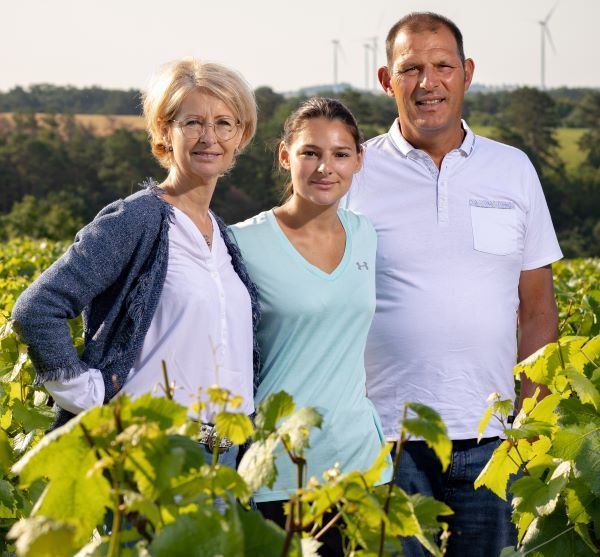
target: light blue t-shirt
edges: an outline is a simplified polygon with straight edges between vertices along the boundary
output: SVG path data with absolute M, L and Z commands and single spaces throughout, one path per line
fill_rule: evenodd
M 346 245 L 342 260 L 332 273 L 328 274 L 311 264 L 299 253 L 281 230 L 271 210 L 229 228 L 240 248 L 249 273 L 258 288 L 262 314 L 258 332 L 261 360 L 260 384 L 256 398 L 257 404 L 271 393 L 285 390 L 293 396 L 297 408 L 308 406 L 316 407 L 323 414 L 323 429 L 311 431 L 310 449 L 306 452 L 308 478 L 314 476 L 321 482 L 323 472 L 339 462 L 342 472 L 357 470 L 365 471 L 372 465 L 384 442 L 380 421 L 371 401 L 366 397 L 364 358 L 365 343 L 375 309 L 375 271 L 376 235 L 372 226 L 365 217 L 339 208 L 338 215 L 346 233 Z M 278 477 L 272 490 L 263 488 L 254 496 L 257 502 L 287 499 L 296 486 L 296 469 L 285 454 L 277 458 Z M 381 479 L 381 484 L 391 480 L 390 465 Z

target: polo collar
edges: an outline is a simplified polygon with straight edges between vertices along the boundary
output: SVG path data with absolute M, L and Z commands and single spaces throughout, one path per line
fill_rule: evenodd
M 408 157 L 410 152 L 418 150 L 405 139 L 401 133 L 398 119 L 395 119 L 388 133 L 394 144 L 405 157 Z M 472 130 L 470 129 L 465 120 L 461 120 L 462 128 L 466 132 L 464 140 L 458 149 L 464 156 L 469 156 L 473 151 L 476 137 Z

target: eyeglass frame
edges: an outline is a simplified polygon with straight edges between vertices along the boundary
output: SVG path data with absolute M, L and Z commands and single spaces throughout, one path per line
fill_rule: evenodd
M 201 134 L 196 137 L 188 137 L 183 130 L 183 126 L 186 120 L 182 120 L 171 119 L 169 122 L 177 124 L 183 135 L 188 139 L 198 139 L 204 136 L 207 132 L 208 128 L 212 126 L 215 136 L 221 141 L 227 142 L 235 138 L 239 132 L 239 130 L 242 126 L 242 122 L 236 119 L 234 125 L 235 127 L 235 133 L 230 137 L 226 139 L 223 139 L 217 134 L 215 122 L 204 122 L 200 124 L 203 129 Z M 188 118 L 187 120 L 191 120 L 194 119 L 200 121 L 196 118 Z

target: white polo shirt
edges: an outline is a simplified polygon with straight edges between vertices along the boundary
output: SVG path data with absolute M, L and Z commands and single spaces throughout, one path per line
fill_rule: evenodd
M 348 208 L 366 214 L 378 234 L 377 273 L 377 307 L 366 348 L 367 390 L 381 417 L 386 438 L 396 440 L 404 403 L 410 401 L 428 405 L 440 412 L 452 439 L 477 438 L 477 427 L 487 407 L 490 393 L 499 392 L 503 398 L 515 398 L 512 369 L 516 361 L 516 331 L 520 272 L 541 267 L 562 257 L 538 177 L 526 155 L 519 150 L 473 134 L 463 121 L 466 137 L 461 146 L 446 155 L 439 170 L 426 152 L 414 148 L 402 137 L 396 120 L 388 133 L 366 142 L 364 164 L 343 204 Z M 501 427 L 492 419 L 484 436 L 502 435 Z

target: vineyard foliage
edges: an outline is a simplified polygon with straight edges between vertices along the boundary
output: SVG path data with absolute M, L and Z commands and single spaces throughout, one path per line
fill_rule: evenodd
M 132 400 L 125 396 L 81 414 L 61 428 L 45 434 L 54 419 L 45 390 L 35 384 L 35 375 L 24 346 L 15 336 L 8 316 L 20 292 L 64 250 L 65 245 L 21 240 L 8 243 L 0 251 L 0 275 L 4 284 L 0 320 L 0 463 L 0 552 L 22 556 L 115 555 L 197 556 L 316 555 L 323 533 L 344 523 L 344 537 L 348 555 L 386 555 L 400 550 L 400 536 L 415 536 L 434 555 L 442 555 L 435 535 L 447 527 L 441 520 L 452 511 L 430 497 L 410 496 L 395 486 L 375 486 L 388 464 L 390 447 L 385 447 L 368 472 L 341 471 L 335 463 L 321 478 L 305 478 L 305 450 L 309 445 L 311 428 L 321 427 L 321 415 L 312 408 L 297 408 L 288 393 L 276 393 L 260 404 L 254 422 L 234 411 L 241 401 L 218 387 L 207 389 L 190 410 L 174 402 L 167 374 L 161 398 L 149 394 Z M 272 485 L 277 473 L 275 464 L 278 453 L 286 453 L 298 468 L 298 490 L 290 501 L 290 519 L 284 531 L 249 507 L 252 491 L 263 485 Z M 254 441 L 242 460 L 238 472 L 218 464 L 215 453 L 210 463 L 197 443 L 198 423 L 188 416 L 206 409 L 213 413 L 218 433 L 242 445 L 251 436 Z M 447 464 L 450 446 L 443 423 L 434 411 L 418 405 L 409 405 L 402 431 L 404 440 L 419 432 Z M 70 324 L 76 346 L 82 344 L 80 319 Z
M 600 289 L 600 260 L 575 260 L 557 264 L 555 270 L 555 283 L 560 315 L 560 340 L 544 347 L 516 366 L 514 371 L 517 376 L 524 373 L 533 381 L 548 387 L 550 394 L 538 402 L 537 396 L 525 400 L 512 425 L 508 427 L 508 417 L 513 414 L 513 402 L 492 395 L 492 403 L 480 426 L 482 432 L 490 419 L 500 419 L 505 429 L 506 439 L 496 451 L 476 482 L 476 487 L 486 486 L 503 498 L 512 495 L 513 521 L 518 528 L 519 544 L 516 549 L 506 548 L 501 557 L 529 556 L 534 557 L 554 557 L 600 555 Z
M 123 395 L 106 406 L 83 413 L 58 430 L 45 434 L 54 418 L 45 389 L 35 384 L 35 375 L 24 346 L 14 335 L 8 315 L 21 291 L 67 247 L 61 243 L 15 240 L 0 248 L 0 555 L 38 556 L 97 555 L 294 555 L 315 556 L 324 532 L 345 522 L 343 532 L 347 555 L 378 556 L 401 550 L 399 538 L 414 535 L 434 555 L 442 555 L 448 531 L 443 518 L 453 511 L 438 501 L 418 495 L 410 496 L 395 486 L 375 486 L 388 461 L 388 446 L 367 473 L 343 472 L 334 463 L 322 478 L 305 478 L 305 452 L 312 428 L 321 427 L 321 416 L 312 408 L 297 408 L 287 393 L 275 393 L 259 406 L 254 423 L 234 411 L 240 401 L 221 389 L 211 388 L 201 395 L 193 411 L 207 405 L 216 416 L 217 431 L 237 442 L 253 440 L 237 472 L 206 460 L 195 440 L 199 425 L 189 418 L 190 411 L 170 399 L 171 387 L 165 379 L 162 398 L 148 395 L 132 400 Z M 502 444 L 478 480 L 502 497 L 513 496 L 514 520 L 519 530 L 519 548 L 506 550 L 504 556 L 590 555 L 600 553 L 600 321 L 599 260 L 572 260 L 555 265 L 555 283 L 560 314 L 561 340 L 539 351 L 514 369 L 549 387 L 552 394 L 542 402 L 526 401 Z M 288 504 L 289 522 L 284 530 L 265 520 L 250 505 L 251 492 L 260 486 L 272 484 L 277 473 L 275 464 L 278 453 L 286 453 L 298 469 L 299 488 Z M 403 441 L 417 434 L 425 438 L 446 466 L 449 460 L 450 443 L 437 413 L 413 403 L 405 408 L 405 418 L 399 426 Z M 510 401 L 493 400 L 486 418 L 506 421 L 512 410 Z M 81 321 L 77 319 L 70 324 L 76 347 L 82 344 Z

